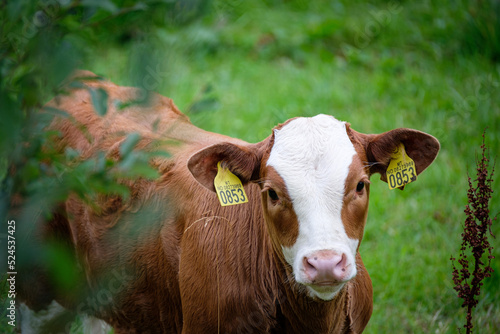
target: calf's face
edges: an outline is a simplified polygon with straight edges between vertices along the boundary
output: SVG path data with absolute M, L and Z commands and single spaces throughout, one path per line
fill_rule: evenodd
M 297 118 L 274 130 L 274 141 L 268 158 L 261 170 L 263 190 L 263 209 L 272 237 L 278 240 L 285 261 L 291 266 L 296 282 L 305 286 L 311 296 L 326 300 L 332 299 L 345 283 L 356 275 L 355 257 L 363 232 L 368 204 L 368 175 L 346 131 L 346 124 L 329 116 L 319 115 L 313 118 Z
M 435 158 L 439 149 L 439 143 L 434 137 L 418 131 L 409 129 L 397 129 L 378 135 L 365 135 L 352 130 L 348 124 L 337 120 L 331 116 L 319 115 L 312 118 L 299 118 L 293 119 L 275 128 L 273 134 L 261 143 L 238 146 L 228 143 L 216 144 L 196 153 L 188 162 L 188 167 L 196 179 L 207 188 L 214 190 L 213 181 L 217 171 L 217 162 L 224 161 L 226 166 L 244 182 L 256 182 L 261 186 L 263 212 L 275 250 L 285 266 L 291 268 L 291 274 L 298 284 L 305 287 L 310 297 L 326 300 L 332 300 L 346 283 L 357 274 L 356 256 L 363 233 L 367 215 L 370 174 L 380 173 L 385 182 L 385 172 L 393 152 L 400 143 L 404 143 L 408 155 L 415 161 L 417 173 L 422 172 Z

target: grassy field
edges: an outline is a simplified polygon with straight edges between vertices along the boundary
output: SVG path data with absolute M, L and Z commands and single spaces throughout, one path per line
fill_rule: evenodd
M 360 251 L 374 285 L 374 312 L 365 333 L 457 333 L 466 316 L 452 286 L 450 256 L 458 253 L 466 200 L 468 172 L 473 177 L 484 130 L 493 161 L 500 151 L 500 67 L 493 43 L 485 34 L 478 34 L 474 27 L 488 21 L 480 16 L 472 17 L 467 8 L 478 5 L 473 1 L 452 3 L 431 1 L 410 2 L 374 1 L 370 3 L 286 1 L 269 4 L 235 0 L 213 2 L 208 15 L 184 28 L 154 30 L 145 39 L 143 47 L 120 46 L 98 47 L 91 51 L 96 55 L 85 67 L 121 85 L 148 84 L 152 90 L 173 98 L 179 108 L 188 114 L 193 122 L 204 129 L 256 142 L 268 137 L 273 126 L 294 116 L 309 116 L 324 113 L 349 122 L 358 132 L 377 133 L 400 127 L 410 127 L 432 134 L 440 140 L 442 149 L 435 163 L 403 191 L 391 190 L 376 175 L 372 180 L 370 210 L 364 239 Z M 500 240 L 491 239 L 494 248 L 493 277 L 486 279 L 474 318 L 477 333 L 500 333 Z M 500 178 L 497 174 L 491 208 L 493 214 L 500 212 Z M 138 75 L 134 67 L 148 51 L 154 60 Z M 493 234 L 500 236 L 500 222 L 496 221 L 492 229 Z M 484 40 L 480 47 L 475 46 L 482 36 Z M 493 29 L 498 29 L 498 20 L 493 22 Z

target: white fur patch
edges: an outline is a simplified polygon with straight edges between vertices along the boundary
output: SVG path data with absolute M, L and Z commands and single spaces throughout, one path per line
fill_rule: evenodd
M 82 315 L 82 320 L 83 334 L 106 334 L 110 333 L 112 329 L 111 326 L 104 321 L 100 319 L 90 316 L 86 315 Z
M 32 310 L 26 305 L 22 303 L 19 308 L 21 316 L 20 321 L 21 333 L 37 333 L 41 332 L 43 327 L 49 322 L 53 319 L 59 317 L 68 312 L 65 308 L 55 301 L 51 301 L 53 302 L 47 307 L 47 309 L 36 312 Z M 63 329 L 69 331 L 71 324 Z
M 333 116 L 319 115 L 312 118 L 296 118 L 275 132 L 275 141 L 268 160 L 267 165 L 273 167 L 284 180 L 299 222 L 299 233 L 296 243 L 291 247 L 283 247 L 283 252 L 286 260 L 293 268 L 295 278 L 298 283 L 307 283 L 307 279 L 304 274 L 303 259 L 317 251 L 328 250 L 346 254 L 348 266 L 351 270 L 349 279 L 356 275 L 355 255 L 359 241 L 348 238 L 341 217 L 345 183 L 349 170 L 350 165 L 356 152 L 346 132 L 345 122 L 338 121 Z M 339 288 L 315 290 L 308 286 L 308 290 L 312 295 L 325 300 L 332 299 L 338 292 Z
M 43 330 L 52 320 L 61 317 L 70 312 L 54 300 L 47 308 L 38 312 L 33 311 L 26 305 L 22 303 L 19 308 L 21 315 L 21 319 L 20 323 L 21 329 L 21 333 L 34 334 L 44 332 L 47 332 Z M 105 321 L 86 315 L 81 315 L 82 322 L 81 327 L 75 329 L 73 321 L 66 323 L 59 323 L 60 333 L 69 333 L 71 328 L 77 333 L 92 334 L 108 334 L 113 329 Z

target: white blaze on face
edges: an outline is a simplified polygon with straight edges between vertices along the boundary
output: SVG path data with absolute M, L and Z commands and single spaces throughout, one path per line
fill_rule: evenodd
M 344 188 L 350 165 L 356 152 L 346 132 L 345 122 L 338 121 L 331 116 L 319 115 L 312 118 L 296 118 L 275 132 L 275 140 L 267 164 L 275 169 L 282 178 L 286 186 L 298 219 L 299 233 L 295 244 L 291 247 L 283 247 L 283 253 L 287 262 L 292 266 L 296 282 L 304 284 L 309 283 L 304 271 L 303 259 L 321 250 L 331 250 L 340 254 L 345 254 L 349 270 L 346 281 L 356 275 L 355 256 L 359 240 L 350 239 L 347 235 L 341 217 L 341 212 L 343 205 Z M 343 286 L 315 288 L 309 285 L 308 290 L 312 295 L 326 300 L 332 299 Z

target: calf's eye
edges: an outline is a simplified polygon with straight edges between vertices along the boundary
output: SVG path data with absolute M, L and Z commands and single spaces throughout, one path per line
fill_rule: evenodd
M 273 201 L 278 201 L 279 199 L 278 195 L 277 194 L 273 189 L 269 189 L 268 191 L 268 195 L 271 199 Z
M 364 188 L 365 187 L 365 183 L 362 181 L 360 181 L 357 185 L 356 190 L 357 192 L 361 192 Z

